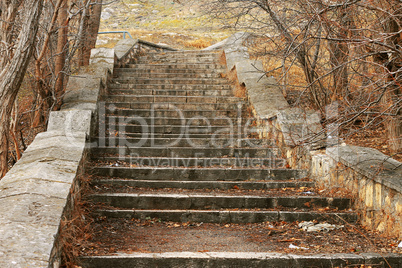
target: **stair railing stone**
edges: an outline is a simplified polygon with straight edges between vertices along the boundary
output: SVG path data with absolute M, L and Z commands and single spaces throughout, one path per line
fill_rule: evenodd
M 373 230 L 377 230 L 386 234 L 402 238 L 402 164 L 374 149 L 370 148 L 347 145 L 340 140 L 330 138 L 331 133 L 326 133 L 320 123 L 320 116 L 318 112 L 312 111 L 305 111 L 299 108 L 290 108 L 281 92 L 280 87 L 273 77 L 267 77 L 263 71 L 262 62 L 255 60 L 251 60 L 245 43 L 247 39 L 253 36 L 248 33 L 236 33 L 227 39 L 205 50 L 223 49 L 225 53 L 228 71 L 235 71 L 239 82 L 246 87 L 248 101 L 256 118 L 260 138 L 275 139 L 283 155 L 287 159 L 289 168 L 307 168 L 311 177 L 323 188 L 341 188 L 348 189 L 353 195 L 355 200 L 354 207 L 360 212 L 362 224 Z
M 124 39 L 119 41 L 118 45 L 115 48 L 115 52 L 117 59 L 116 63 L 122 66 L 131 62 L 135 62 L 138 56 L 146 51 L 177 51 L 177 49 L 164 45 L 159 44 L 155 44 L 144 40 L 138 39 Z

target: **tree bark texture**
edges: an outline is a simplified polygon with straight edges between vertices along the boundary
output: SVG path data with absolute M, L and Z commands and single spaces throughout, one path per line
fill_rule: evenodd
M 97 0 L 91 7 L 89 16 L 88 20 L 86 37 L 84 41 L 83 52 L 83 64 L 88 66 L 90 58 L 91 50 L 91 49 L 95 48 L 96 44 L 97 37 L 100 25 L 100 21 L 102 9 L 102 0 Z
M 0 177 L 3 177 L 6 173 L 8 169 L 8 153 L 10 118 L 13 106 L 18 92 L 22 82 L 32 55 L 33 50 L 38 29 L 40 16 L 42 11 L 43 4 L 43 0 L 30 0 L 28 1 L 24 1 L 23 14 L 23 19 L 20 33 L 19 33 L 15 50 L 12 57 L 1 71 L 0 76 L 0 137 L 1 141 L 0 150 Z
M 58 27 L 57 48 L 57 52 L 56 50 L 57 55 L 55 61 L 55 73 L 56 77 L 55 88 L 55 92 L 57 100 L 59 100 L 64 92 L 64 80 L 65 76 L 63 71 L 65 66 L 66 56 L 68 29 L 69 20 L 68 19 L 68 1 L 65 0 L 60 8 L 58 19 Z

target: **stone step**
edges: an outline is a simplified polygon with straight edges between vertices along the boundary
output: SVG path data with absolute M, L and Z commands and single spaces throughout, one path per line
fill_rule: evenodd
M 383 267 L 402 268 L 402 258 L 396 254 L 384 254 L 370 253 L 356 254 L 350 253 L 336 254 L 332 253 L 300 254 L 296 252 L 292 253 L 264 252 L 252 252 L 236 251 L 224 252 L 204 251 L 203 250 L 192 252 L 188 251 L 174 252 L 159 252 L 145 253 L 141 252 L 123 253 L 119 253 L 108 256 L 80 256 L 80 265 L 83 267 L 89 267 L 106 268 L 110 267 L 119 268 L 134 267 L 138 268 L 159 267 L 182 268 L 186 267 L 201 268 L 226 267 L 246 267 L 255 268 L 264 267 L 283 268 L 281 267 L 296 268 L 327 267 Z M 386 258 L 388 264 L 384 264 Z
M 130 85 L 128 84 L 147 85 L 160 85 L 160 84 L 164 85 L 168 84 L 173 85 L 227 85 L 228 80 L 224 78 L 131 78 L 133 79 L 127 78 L 113 78 L 110 82 L 111 84 Z
M 115 75 L 124 75 L 128 74 L 145 75 L 161 74 L 178 75 L 198 75 L 219 74 L 224 73 L 226 72 L 226 68 L 216 69 L 211 69 L 210 72 L 202 72 L 201 73 L 199 69 L 183 69 L 161 68 L 152 68 L 152 65 L 146 65 L 144 64 L 140 66 L 144 68 L 114 68 L 113 73 Z
M 211 139 L 211 134 L 206 134 L 200 133 L 196 134 L 192 133 L 187 133 L 185 136 L 181 134 L 163 133 L 124 133 L 116 131 L 117 132 L 112 132 L 114 131 L 104 133 L 102 138 L 111 140 L 115 137 L 119 143 L 125 145 L 123 144 L 129 145 L 131 139 L 141 139 L 146 141 L 154 139 L 164 138 L 172 140 L 180 140 L 185 139 L 189 140 L 190 147 L 193 147 L 191 141 L 201 139 Z M 255 134 L 248 135 L 240 133 L 233 134 L 227 133 L 214 133 L 213 138 L 218 139 L 246 139 L 259 136 Z M 98 144 L 95 139 L 94 144 Z M 129 142 L 125 142 L 126 139 Z
M 130 116 L 126 116 L 106 115 L 104 123 L 109 124 L 136 124 L 140 123 L 142 124 L 146 124 L 150 126 L 157 125 L 184 126 L 192 127 L 193 126 L 209 126 L 242 127 L 248 127 L 254 124 L 255 120 L 254 118 L 244 119 L 241 117 L 218 117 L 210 118 L 198 116 L 195 116 L 191 118 L 186 118 L 181 115 L 174 117 L 152 117 Z
M 194 56 L 188 56 L 184 55 L 178 56 L 172 56 L 168 55 L 162 56 L 152 56 L 149 55 L 145 56 L 140 56 L 138 59 L 138 63 L 150 63 L 154 62 L 157 63 L 161 63 L 166 62 L 170 64 L 177 63 L 183 63 L 190 64 L 194 63 L 211 64 L 219 64 L 219 58 L 212 56 L 206 55 L 202 57 Z
M 125 71 L 127 72 L 114 72 L 113 79 L 129 79 L 129 80 L 145 78 L 150 79 L 157 78 L 162 79 L 160 78 L 169 79 L 178 78 L 183 79 L 196 78 L 194 79 L 206 78 L 210 78 L 214 79 L 223 77 L 222 73 L 217 72 L 205 73 L 185 73 L 179 72 L 173 73 L 151 72 L 131 72 Z
M 114 95 L 142 95 L 165 96 L 218 96 L 233 97 L 233 91 L 229 89 L 223 90 L 193 90 L 195 89 L 189 90 L 164 90 L 144 89 L 109 89 L 109 94 Z
M 212 71 L 226 69 L 225 65 L 214 63 L 160 63 L 156 64 L 146 63 L 142 63 L 138 64 L 127 64 L 121 67 L 125 68 L 136 69 L 141 69 L 145 70 L 149 69 L 154 70 L 193 70 L 199 72 Z
M 273 169 L 251 168 L 234 168 L 230 169 L 210 167 L 212 168 L 188 168 L 166 167 L 160 167 L 151 166 L 147 167 L 94 167 L 91 169 L 93 174 L 99 176 L 107 176 L 130 179 L 141 180 L 163 180 L 186 181 L 243 181 L 256 180 L 258 181 L 265 180 L 286 181 L 295 179 L 297 180 L 306 178 L 307 174 L 307 170 L 285 169 Z
M 147 53 L 144 55 L 140 55 L 143 57 L 154 58 L 158 59 L 159 58 L 168 58 L 166 57 L 173 58 L 202 58 L 209 57 L 219 59 L 221 55 L 222 52 L 220 53 L 213 52 L 213 53 L 205 51 L 190 52 L 188 51 L 176 51 L 174 52 L 165 52 L 161 53 L 153 52 Z
M 92 144 L 109 147 L 112 146 L 124 146 L 126 145 L 130 147 L 187 147 L 200 148 L 198 147 L 207 148 L 261 148 L 274 147 L 275 145 L 274 140 L 249 139 L 233 137 L 224 138 L 214 137 L 195 138 L 178 136 L 173 138 L 165 137 L 161 138 L 155 137 L 146 137 L 128 138 L 111 136 L 109 137 L 99 137 L 92 140 Z
M 125 116 L 132 116 L 149 117 L 153 116 L 158 117 L 178 117 L 182 116 L 186 118 L 191 118 L 199 116 L 209 118 L 223 117 L 236 118 L 241 113 L 245 118 L 245 114 L 248 112 L 243 106 L 240 112 L 237 108 L 236 110 L 231 109 L 209 110 L 185 109 L 187 110 L 174 109 L 177 108 L 173 106 L 166 109 L 158 108 L 154 107 L 154 109 L 131 109 L 127 108 L 123 109 L 116 109 L 113 103 L 108 103 L 106 106 L 108 115 Z
M 125 83 L 124 84 L 120 83 L 110 83 L 108 86 L 109 89 L 142 89 L 165 90 L 190 90 L 188 91 L 195 90 L 209 90 L 213 91 L 220 90 L 232 90 L 234 85 L 226 84 L 173 84 L 169 83 L 159 84 L 145 84 L 133 83 L 129 84 Z
M 99 165 L 111 167 L 148 167 L 152 166 L 165 167 L 184 167 L 188 168 L 203 167 L 240 168 L 286 168 L 286 160 L 279 158 L 206 158 L 194 158 L 172 157 L 168 158 L 148 157 L 137 157 L 133 155 L 129 157 L 92 157 L 95 165 Z
M 192 210 L 194 209 L 182 210 L 177 209 L 173 210 L 154 209 L 150 210 L 142 209 L 117 209 L 113 210 L 107 209 L 101 209 L 94 212 L 94 216 L 101 217 L 116 218 L 139 219 L 155 218 L 163 221 L 184 222 L 218 223 L 247 224 L 252 223 L 271 222 L 282 221 L 280 222 L 311 221 L 324 221 L 332 223 L 355 223 L 358 219 L 358 215 L 353 212 L 328 212 L 324 213 L 315 211 L 279 211 L 275 210 L 271 211 L 252 210 L 247 211 L 235 210 Z
M 230 124 L 224 125 L 205 126 L 189 125 L 168 125 L 170 124 L 162 125 L 149 125 L 144 121 L 139 124 L 129 124 L 123 125 L 122 123 L 116 124 L 109 124 L 106 126 L 106 130 L 113 134 L 117 132 L 122 134 L 137 133 L 142 133 L 145 135 L 149 135 L 155 133 L 181 134 L 185 137 L 190 134 L 210 134 L 213 138 L 214 133 L 224 133 L 231 134 L 235 136 L 251 134 L 257 131 L 255 127 L 250 127 L 250 129 L 246 126 L 244 127 L 240 125 L 239 126 Z
M 159 193 L 150 193 L 105 193 L 93 194 L 88 197 L 91 202 L 98 203 L 108 206 L 125 209 L 165 210 L 209 210 L 232 209 L 263 209 L 265 210 L 282 208 L 295 209 L 309 209 L 313 207 L 316 209 L 321 208 L 327 208 L 341 210 L 350 209 L 352 202 L 350 198 L 336 197 L 306 196 L 284 196 L 279 197 L 273 196 L 269 196 L 245 195 L 241 196 L 210 194 L 181 194 Z M 274 221 L 274 219 L 269 219 L 265 221 Z
M 176 52 L 156 53 L 147 53 L 140 57 L 143 57 L 147 59 L 162 59 L 169 58 L 173 59 L 178 58 L 210 58 L 219 59 L 221 55 L 221 53 L 217 53 L 205 52 L 201 53 L 199 50 L 197 53 L 193 53 L 185 52 L 179 51 L 181 52 Z
M 155 52 L 148 52 L 147 54 L 153 55 L 156 54 L 162 54 L 179 55 L 219 55 L 219 56 L 224 52 L 221 50 L 213 50 L 215 51 L 207 50 L 178 50 L 176 51 Z
M 232 189 L 255 190 L 259 190 L 276 189 L 287 188 L 314 187 L 315 183 L 311 181 L 292 180 L 286 181 L 193 181 L 151 180 L 134 180 L 103 177 L 96 178 L 91 181 L 91 187 L 98 187 L 104 185 L 115 187 L 149 188 L 159 189 L 160 188 L 183 189 L 217 189 L 228 190 Z
M 225 97 L 217 96 L 179 96 L 175 95 L 171 96 L 165 95 L 161 96 L 149 95 L 107 95 L 102 97 L 104 101 L 111 102 L 138 102 L 161 103 L 173 103 L 171 102 L 180 103 L 238 103 L 243 101 L 243 98 L 224 96 Z
M 223 157 L 256 158 L 275 158 L 278 154 L 278 148 L 205 148 L 183 147 L 130 147 L 125 145 L 123 146 L 112 146 L 114 147 L 99 146 L 91 149 L 91 154 L 97 154 L 101 156 L 128 156 L 133 155 L 137 156 L 158 157 L 194 157 L 198 158 L 207 157 Z
M 244 106 L 242 102 L 236 103 L 183 103 L 179 102 L 165 103 L 160 103 L 138 102 L 105 102 L 105 105 L 111 110 L 112 107 L 116 109 L 140 109 L 167 110 L 171 110 L 179 112 L 183 110 L 197 110 L 201 111 L 212 110 L 234 110 L 236 111 L 241 110 L 242 112 Z

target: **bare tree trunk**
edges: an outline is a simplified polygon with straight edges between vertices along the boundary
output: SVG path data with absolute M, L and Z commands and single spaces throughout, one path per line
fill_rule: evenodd
M 10 133 L 14 143 L 14 147 L 16 154 L 16 160 L 18 160 L 20 159 L 22 155 L 21 151 L 19 147 L 17 135 L 16 136 L 18 125 L 18 109 L 18 100 L 15 100 L 14 104 L 13 115 L 11 123 L 11 128 Z
M 81 66 L 86 66 L 85 61 L 86 47 L 85 49 L 87 35 L 88 33 L 88 23 L 90 15 L 90 6 L 91 2 L 90 0 L 86 0 L 84 3 L 83 11 L 82 11 L 80 24 L 78 34 L 78 41 L 77 45 L 78 51 L 78 65 Z
M 293 50 L 295 50 L 296 58 L 298 62 L 301 66 L 305 75 L 306 80 L 309 86 L 310 97 L 315 106 L 323 112 L 325 104 L 320 99 L 319 95 L 314 85 L 314 82 L 316 77 L 315 72 L 311 67 L 309 63 L 308 54 L 304 43 L 300 44 L 296 42 L 289 31 L 286 27 L 281 21 L 277 14 L 272 9 L 268 1 L 262 1 L 256 3 L 260 8 L 267 12 L 276 26 L 278 30 L 285 39 L 289 47 Z
M 0 103 L 2 104 L 0 107 L 0 137 L 1 141 L 0 150 L 0 177 L 3 177 L 6 173 L 8 169 L 8 138 L 10 123 L 10 117 L 15 100 L 23 79 L 30 59 L 32 55 L 39 24 L 39 20 L 42 10 L 43 4 L 43 0 L 30 0 L 28 1 L 24 1 L 23 22 L 21 30 L 18 37 L 18 42 L 13 57 L 1 72 L 0 75 Z
M 11 48 L 12 44 L 13 35 L 15 31 L 14 29 L 14 23 L 13 23 L 18 15 L 18 11 L 20 6 L 21 6 L 22 0 L 11 0 L 13 1 L 5 0 L 0 0 L 0 60 L 0 65 L 1 69 L 4 69 L 5 65 L 11 60 L 13 56 L 13 52 Z
M 336 101 L 339 97 L 345 98 L 350 97 L 349 84 L 348 62 L 349 58 L 349 46 L 347 41 L 329 41 L 330 56 L 330 60 L 331 68 L 334 70 L 332 74 L 333 80 L 333 90 L 331 98 L 332 101 Z M 351 13 L 353 10 L 349 7 L 342 6 L 338 8 L 336 16 L 336 21 L 334 22 L 327 20 L 330 24 L 327 23 L 326 26 L 327 32 L 335 38 L 339 40 L 349 40 L 350 37 L 348 31 L 352 28 L 353 22 L 353 18 L 351 17 Z
M 402 76 L 397 72 L 402 66 L 400 56 L 393 53 L 388 56 L 388 60 L 385 64 L 385 66 L 388 71 L 388 79 L 391 83 L 391 84 L 386 95 L 386 100 L 388 106 L 396 106 L 396 111 L 394 116 L 389 116 L 387 120 L 387 130 L 390 148 L 393 153 L 401 153 L 402 149 L 402 110 L 401 106 L 402 86 Z M 396 12 L 388 19 L 387 28 L 388 33 L 392 36 L 389 40 L 389 44 L 393 47 L 398 48 L 402 45 L 402 37 L 400 32 L 402 29 L 402 4 L 398 1 L 393 1 L 394 5 L 393 9 Z
M 97 37 L 100 25 L 100 21 L 102 9 L 102 0 L 97 0 L 95 4 L 92 7 L 90 15 L 88 21 L 86 39 L 84 40 L 83 53 L 83 63 L 84 65 L 88 65 L 90 59 L 91 49 L 95 48 L 96 44 Z
M 41 103 L 39 103 L 35 113 L 35 118 L 33 123 L 33 127 L 37 127 L 41 123 L 43 122 L 45 111 L 47 111 L 51 105 L 52 101 L 50 97 L 52 93 L 48 87 L 43 74 L 45 69 L 42 61 L 48 51 L 48 48 L 52 33 L 56 24 L 57 19 L 61 5 L 67 0 L 58 0 L 58 1 L 55 7 L 50 25 L 46 32 L 46 37 L 44 43 L 42 47 L 39 55 L 35 62 L 35 69 L 36 87 Z
M 57 55 L 55 61 L 55 73 L 56 77 L 55 88 L 55 93 L 57 101 L 59 100 L 64 91 L 64 78 L 65 76 L 63 72 L 65 66 L 66 54 L 66 50 L 68 30 L 68 22 L 69 24 L 68 15 L 68 1 L 66 0 L 60 8 L 58 19 L 58 24 L 59 32 L 58 30 L 57 48 L 57 52 L 56 50 Z

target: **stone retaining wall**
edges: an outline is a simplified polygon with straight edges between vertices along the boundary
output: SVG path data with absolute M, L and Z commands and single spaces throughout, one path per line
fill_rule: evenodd
M 79 193 L 79 184 L 76 178 L 82 171 L 88 152 L 88 137 L 96 131 L 98 120 L 97 110 L 100 97 L 105 89 L 106 82 L 113 69 L 115 62 L 121 59 L 116 54 L 123 58 L 139 41 L 130 39 L 118 43 L 115 49 L 96 49 L 92 51 L 91 64 L 81 69 L 79 73 L 70 77 L 63 100 L 63 105 L 60 111 L 54 111 L 50 113 L 47 131 L 42 133 L 38 134 L 21 158 L 0 182 L 0 267 L 59 267 L 60 263 L 61 249 L 58 238 L 61 220 L 69 219 L 70 212 Z
M 215 45 L 210 49 L 224 49 L 229 71 L 236 70 L 239 83 L 243 83 L 246 87 L 248 100 L 252 107 L 254 115 L 257 119 L 257 127 L 261 138 L 275 139 L 283 155 L 288 161 L 289 167 L 309 169 L 311 177 L 316 180 L 319 187 L 348 189 L 353 195 L 355 200 L 354 207 L 360 214 L 362 224 L 373 230 L 379 231 L 402 239 L 402 164 L 374 149 L 343 144 L 338 146 L 339 141 L 331 139 L 327 136 L 320 123 L 320 114 L 314 111 L 304 111 L 298 108 L 290 108 L 282 94 L 279 86 L 274 79 L 262 75 L 261 70 L 263 70 L 261 62 L 250 60 L 247 48 L 243 43 L 251 34 L 237 33 L 225 41 Z

